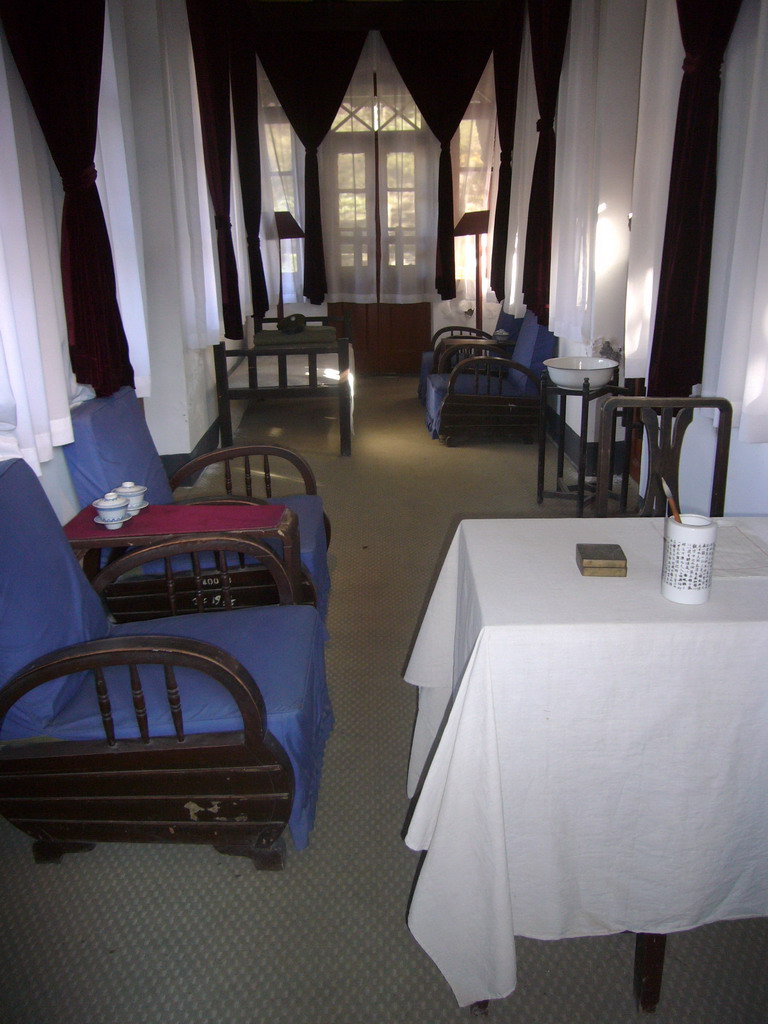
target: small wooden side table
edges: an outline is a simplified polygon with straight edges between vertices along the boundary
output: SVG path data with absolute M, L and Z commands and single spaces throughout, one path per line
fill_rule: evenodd
M 95 522 L 95 510 L 90 506 L 82 510 L 64 526 L 64 531 L 73 549 L 84 554 L 83 567 L 90 579 L 100 568 L 100 550 L 105 548 L 115 549 L 115 556 L 119 557 L 120 549 L 137 548 L 153 543 L 208 533 L 230 535 L 255 540 L 276 539 L 282 543 L 283 558 L 295 590 L 299 592 L 302 575 L 298 519 L 294 511 L 282 505 L 209 504 L 152 505 L 141 511 L 117 529 L 111 530 Z
M 586 475 L 588 419 L 590 404 L 605 395 L 625 395 L 630 393 L 628 389 L 618 385 L 618 378 L 615 372 L 613 382 L 595 389 L 590 389 L 587 377 L 581 389 L 566 389 L 553 384 L 546 371 L 542 377 L 541 396 L 541 411 L 539 421 L 539 437 L 537 501 L 540 505 L 545 496 L 576 501 L 576 516 L 582 517 L 586 503 L 593 500 L 594 496 L 586 497 L 587 488 Z M 575 485 L 567 484 L 564 479 L 566 412 L 568 398 L 581 398 L 578 446 L 577 481 Z M 558 396 L 558 407 L 559 421 L 556 439 L 557 457 L 556 487 L 554 491 L 544 491 L 546 447 L 546 413 L 550 395 Z M 613 465 L 613 451 L 611 461 Z

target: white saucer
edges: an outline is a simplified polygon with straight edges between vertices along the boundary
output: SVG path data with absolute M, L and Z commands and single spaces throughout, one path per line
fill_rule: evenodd
M 130 517 L 135 516 L 138 512 L 147 507 L 148 507 L 149 503 L 148 501 L 143 501 L 142 503 L 133 509 L 129 508 L 127 511 L 127 515 Z
M 105 525 L 107 529 L 116 529 L 122 526 L 124 522 L 128 521 L 131 517 L 131 515 L 127 513 L 119 520 L 107 522 L 98 515 L 94 518 L 94 522 L 101 525 Z

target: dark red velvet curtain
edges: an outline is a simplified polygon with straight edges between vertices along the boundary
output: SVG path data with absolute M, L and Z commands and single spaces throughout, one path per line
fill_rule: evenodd
M 742 0 L 677 0 L 678 16 L 686 54 L 678 108 L 663 251 L 647 392 L 656 396 L 686 396 L 693 386 L 701 382 L 706 329 L 709 279 L 715 199 L 719 113 L 720 67 Z
M 527 307 L 537 314 L 540 323 L 548 324 L 551 256 L 552 220 L 556 147 L 554 123 L 559 85 L 570 14 L 570 0 L 529 0 L 529 19 L 534 73 L 539 111 L 537 126 L 539 136 L 531 186 L 523 274 L 523 296 Z
M 230 69 L 233 115 L 244 220 L 246 229 L 253 310 L 257 318 L 263 317 L 270 307 L 264 271 L 260 242 L 261 199 L 262 195 L 258 120 L 259 106 L 257 64 L 250 19 L 242 6 L 234 7 L 230 38 Z
M 72 368 L 79 382 L 92 385 L 99 396 L 108 396 L 125 384 L 133 386 L 134 378 L 118 304 L 111 249 L 97 187 L 94 163 L 104 26 L 104 0 L 82 0 L 76 4 L 43 2 L 39 0 L 0 0 L 0 13 L 8 41 L 64 187 L 61 235 L 61 272 Z
M 256 51 L 279 100 L 292 126 L 305 148 L 304 267 L 304 294 L 310 303 L 317 305 L 323 303 L 327 290 L 327 282 L 324 257 L 317 149 L 330 128 L 345 94 L 365 41 L 366 31 L 271 31 L 267 24 L 259 21 L 256 26 L 255 39 Z
M 238 278 L 230 218 L 231 160 L 230 80 L 229 65 L 229 3 L 212 4 L 204 0 L 187 0 L 187 10 L 194 61 L 201 123 L 206 176 L 215 216 L 224 333 L 227 338 L 240 339 L 244 336 Z
M 450 299 L 456 296 L 455 273 L 453 184 L 450 145 L 490 56 L 494 43 L 493 34 L 488 23 L 483 24 L 479 16 L 459 32 L 445 30 L 436 17 L 435 24 L 416 30 L 386 30 L 382 34 L 400 75 L 432 132 L 440 142 L 441 150 L 439 166 L 436 288 L 442 299 Z
M 524 24 L 524 4 L 511 1 L 502 5 L 493 50 L 495 87 L 500 154 L 497 184 L 497 193 L 490 275 L 490 284 L 499 302 L 503 302 L 505 295 L 506 265 L 512 173 L 512 160 L 516 115 L 520 58 Z

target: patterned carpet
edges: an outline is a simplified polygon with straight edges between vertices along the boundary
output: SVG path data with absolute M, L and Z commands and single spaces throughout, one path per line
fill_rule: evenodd
M 270 439 L 304 451 L 315 470 L 333 527 L 328 672 L 338 722 L 328 748 L 317 824 L 307 851 L 291 852 L 284 873 L 256 873 L 248 861 L 193 847 L 102 845 L 92 852 L 65 857 L 60 865 L 34 865 L 27 837 L 0 821 L 0 1024 L 441 1024 L 469 1019 L 434 966 L 409 934 L 404 916 L 419 856 L 406 848 L 400 836 L 407 809 L 405 774 L 416 695 L 400 676 L 433 573 L 456 520 L 472 515 L 563 516 L 574 511 L 568 502 L 535 502 L 535 449 L 518 444 L 475 444 L 450 450 L 429 438 L 423 426 L 413 378 L 378 378 L 359 383 L 352 458 L 340 459 L 334 408 L 324 402 L 257 404 L 246 413 L 237 439 Z M 638 1020 L 632 997 L 633 937 L 618 935 L 556 942 L 519 941 L 519 987 L 512 996 L 491 1006 L 490 1021 L 535 1024 L 627 1024 Z M 654 1019 L 661 1024 L 764 1024 L 768 1019 L 767 920 L 714 925 L 669 938 L 663 997 Z

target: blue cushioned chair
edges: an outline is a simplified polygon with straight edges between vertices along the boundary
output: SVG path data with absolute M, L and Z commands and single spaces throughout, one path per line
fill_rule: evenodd
M 34 838 L 36 859 L 58 859 L 62 853 L 102 841 L 147 841 L 207 843 L 224 852 L 248 855 L 258 867 L 281 868 L 284 856 L 283 832 L 288 825 L 296 849 L 306 847 L 314 820 L 324 749 L 334 721 L 323 667 L 325 629 L 316 607 L 288 603 L 113 624 L 75 557 L 42 487 L 27 463 L 15 458 L 0 466 L 0 813 Z M 246 540 L 244 550 L 270 564 L 270 548 Z M 146 558 L 177 557 L 182 544 L 146 551 Z M 208 538 L 206 546 L 215 551 L 218 538 Z M 221 537 L 222 545 L 240 542 Z M 281 589 L 282 601 L 293 597 Z M 271 553 L 274 567 L 283 564 Z
M 514 346 L 513 365 L 502 370 L 498 387 L 478 389 L 478 377 L 487 375 L 488 367 L 481 371 L 479 362 L 465 363 L 461 369 L 439 365 L 440 372 L 430 374 L 426 381 L 425 416 L 426 426 L 433 438 L 456 438 L 461 435 L 480 434 L 490 437 L 509 434 L 519 416 L 510 405 L 511 417 L 503 417 L 503 404 L 496 401 L 499 396 L 521 398 L 536 398 L 540 393 L 540 382 L 544 369 L 544 360 L 555 354 L 558 340 L 547 327 L 538 324 L 535 314 L 528 310 L 523 320 Z M 449 424 L 442 423 L 447 401 L 460 414 L 457 419 L 449 410 Z M 488 415 L 490 409 L 483 406 L 494 408 L 493 415 Z M 470 396 L 466 402 L 459 396 Z M 500 354 L 488 352 L 489 356 Z
M 330 576 L 327 557 L 330 527 L 312 470 L 301 456 L 290 449 L 269 445 L 251 445 L 220 449 L 192 460 L 177 470 L 169 480 L 150 433 L 134 390 L 125 386 L 111 396 L 86 401 L 72 410 L 74 441 L 63 448 L 78 499 L 82 508 L 126 480 L 147 485 L 145 499 L 151 504 L 173 504 L 175 489 L 215 464 L 223 466 L 221 488 L 228 498 L 283 504 L 295 511 L 299 521 L 302 561 L 312 581 L 321 613 L 325 618 L 330 590 Z M 305 493 L 280 494 L 280 490 L 292 490 L 300 485 Z M 288 486 L 277 487 L 280 477 L 288 481 Z
M 524 319 L 501 311 L 492 335 L 477 328 L 460 325 L 451 325 L 440 328 L 432 336 L 430 349 L 422 353 L 418 389 L 418 397 L 422 404 L 426 404 L 427 378 L 430 374 L 438 372 L 438 363 L 445 348 L 465 340 L 492 343 L 504 349 L 504 357 L 513 358 L 515 347 Z

